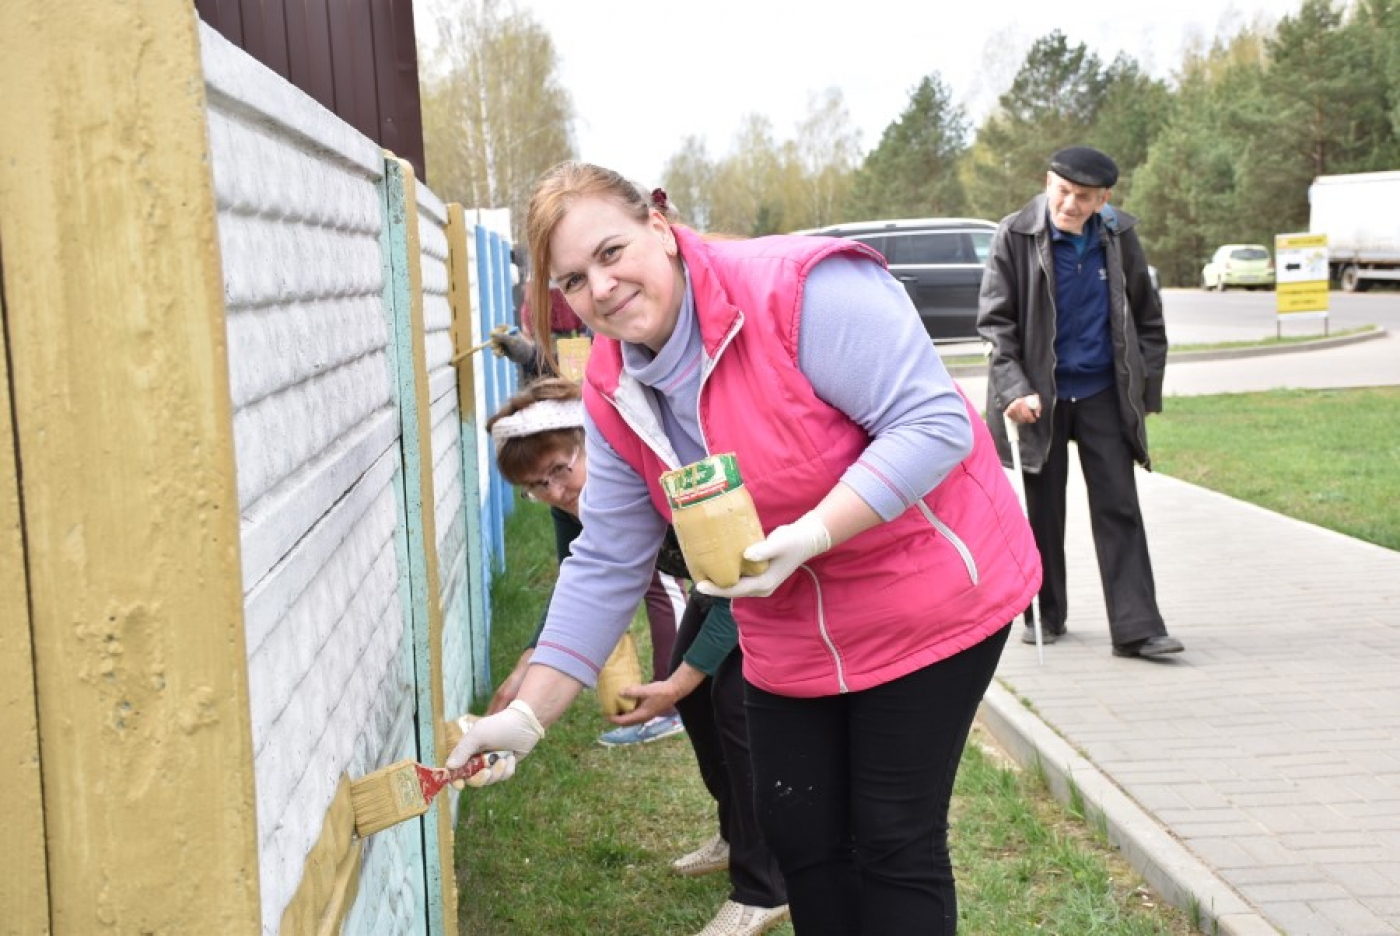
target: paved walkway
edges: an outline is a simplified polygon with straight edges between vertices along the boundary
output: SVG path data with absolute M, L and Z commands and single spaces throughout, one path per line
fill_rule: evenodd
M 1023 762 L 1039 761 L 1063 799 L 1071 786 L 1151 884 L 1176 905 L 1198 908 L 1208 931 L 1245 936 L 1281 932 L 1294 936 L 1400 934 L 1400 555 L 1162 475 L 1138 472 L 1162 612 L 1187 652 L 1161 662 L 1112 657 L 1081 480 L 1072 470 L 1067 548 L 1070 568 L 1068 636 L 1046 650 L 1042 667 L 1033 646 L 1010 643 L 983 707 L 983 722 Z M 1349 386 L 1359 373 L 1367 384 L 1400 384 L 1400 338 L 1389 336 L 1342 349 L 1169 366 L 1169 393 L 1243 392 L 1277 386 Z M 976 378 L 959 378 L 980 401 L 983 385 Z

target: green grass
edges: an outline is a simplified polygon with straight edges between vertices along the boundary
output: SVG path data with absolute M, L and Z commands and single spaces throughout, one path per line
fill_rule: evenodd
M 1295 391 L 1168 398 L 1163 413 L 1149 418 L 1150 443 L 1155 470 L 1296 518 L 1393 549 L 1400 549 L 1400 435 L 1396 430 L 1400 387 L 1337 390 Z
M 1377 327 L 1372 324 L 1336 331 L 1329 331 L 1326 335 L 1320 332 L 1312 334 L 1267 337 L 1262 339 L 1207 343 L 1171 345 L 1170 353 L 1260 348 L 1264 349 L 1286 345 L 1290 345 L 1348 336 L 1376 331 Z
M 978 354 L 976 355 L 960 355 L 943 358 L 943 362 L 946 368 L 950 369 L 958 368 L 983 367 L 987 366 L 988 358 L 984 355 Z
M 998 936 L 1025 933 L 1142 935 L 1195 933 L 1187 913 L 1165 906 L 1102 838 L 1102 823 L 1091 829 L 1081 814 L 1068 813 L 1045 789 L 1042 773 L 1005 768 L 979 744 L 969 744 L 963 759 L 955 791 L 952 838 L 955 866 L 959 878 L 960 932 Z
M 701 784 L 689 746 L 681 736 L 636 750 L 600 748 L 593 740 L 605 727 L 592 693 L 585 692 L 508 783 L 463 793 L 455 855 L 462 933 L 516 936 L 547 934 L 681 934 L 700 931 L 728 894 L 724 875 L 686 880 L 669 873 L 669 861 L 711 836 L 716 826 L 711 803 Z M 954 800 L 953 847 L 960 884 L 961 932 L 986 936 L 1039 933 L 1184 935 L 1193 932 L 1186 914 L 1164 906 L 1148 892 L 1115 851 L 1050 797 L 1041 775 L 1017 770 L 1002 761 L 978 729 L 965 755 Z M 554 572 L 552 530 L 544 508 L 521 504 L 507 525 L 507 572 L 494 582 L 493 672 L 498 678 L 508 670 L 531 633 Z M 648 660 L 647 630 L 640 615 L 631 629 Z M 771 932 L 791 935 L 787 924 Z

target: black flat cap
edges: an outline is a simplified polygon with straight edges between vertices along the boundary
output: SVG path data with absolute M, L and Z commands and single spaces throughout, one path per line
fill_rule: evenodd
M 1118 167 L 1110 157 L 1098 150 L 1090 147 L 1078 146 L 1059 150 L 1051 157 L 1049 169 L 1068 181 L 1083 186 L 1109 188 L 1116 183 L 1118 176 Z

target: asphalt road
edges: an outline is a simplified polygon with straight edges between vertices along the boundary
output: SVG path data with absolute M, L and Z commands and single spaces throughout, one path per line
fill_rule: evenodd
M 1259 356 L 1236 352 L 1228 359 L 1192 360 L 1187 356 L 1174 358 L 1167 368 L 1164 395 L 1169 396 L 1263 391 L 1279 388 L 1312 389 L 1400 385 L 1400 291 L 1374 291 L 1363 294 L 1331 293 L 1329 319 L 1287 320 L 1280 325 L 1273 292 L 1216 294 L 1192 289 L 1170 289 L 1162 291 L 1168 335 L 1172 346 L 1260 340 L 1281 331 L 1285 336 L 1322 335 L 1325 326 L 1329 335 L 1371 324 L 1385 329 L 1384 335 L 1340 346 L 1305 350 L 1295 347 Z M 978 407 L 985 401 L 985 369 L 958 368 L 954 375 Z M 944 358 L 981 354 L 980 342 L 937 346 Z
M 1273 291 L 1228 291 L 1224 293 L 1207 292 L 1199 289 L 1164 289 L 1162 294 L 1169 341 L 1173 346 L 1256 340 L 1281 334 L 1286 337 L 1331 334 L 1368 325 L 1374 325 L 1400 334 L 1400 289 L 1374 289 L 1365 293 L 1330 292 L 1328 319 L 1280 317 L 1276 310 L 1276 297 Z
M 1281 318 L 1277 313 L 1275 292 L 1228 291 L 1223 294 L 1188 288 L 1169 288 L 1162 291 L 1169 343 L 1174 346 L 1260 340 L 1277 336 L 1320 336 L 1372 325 L 1400 335 L 1400 289 L 1374 289 L 1366 293 L 1330 292 L 1328 318 Z M 939 343 L 939 351 L 946 357 L 981 353 L 980 341 Z

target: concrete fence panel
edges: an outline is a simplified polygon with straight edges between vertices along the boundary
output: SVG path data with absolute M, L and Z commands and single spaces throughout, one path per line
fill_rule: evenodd
M 179 0 L 135 0 L 131 3 L 0 15 L 0 97 L 8 114 L 0 149 L 1 334 L 0 459 L 0 670 L 7 690 L 0 718 L 13 845 L 0 888 L 0 933 L 127 931 L 398 934 L 456 933 L 451 793 L 421 817 L 361 840 L 355 834 L 348 782 L 403 758 L 439 763 L 447 752 L 446 725 L 487 691 L 488 594 L 509 498 L 490 466 L 480 413 L 515 387 L 505 362 L 461 352 L 514 313 L 509 303 L 507 240 L 488 231 L 484 264 L 472 214 L 441 202 L 406 166 L 207 27 Z

